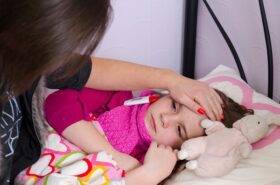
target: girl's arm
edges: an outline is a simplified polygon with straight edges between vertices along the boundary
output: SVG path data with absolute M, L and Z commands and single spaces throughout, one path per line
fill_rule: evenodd
M 158 145 L 153 141 L 147 152 L 145 158 L 143 166 L 134 158 L 128 155 L 119 152 L 114 149 L 106 139 L 102 136 L 98 132 L 91 122 L 84 121 L 80 121 L 71 125 L 64 130 L 62 134 L 65 138 L 78 146 L 83 150 L 88 153 L 98 152 L 101 151 L 105 151 L 113 156 L 113 159 L 117 162 L 118 166 L 126 171 L 125 181 L 127 185 L 156 185 L 164 179 L 169 176 L 175 165 L 177 160 L 177 154 L 169 147 Z
M 106 151 L 107 153 L 112 155 L 114 160 L 115 160 L 120 168 L 126 170 L 124 171 L 129 171 L 139 166 L 140 164 L 137 159 L 134 158 L 130 156 L 117 151 L 112 146 L 97 130 L 92 124 L 91 122 L 82 120 L 75 123 L 66 128 L 62 133 L 63 136 L 68 140 L 80 148 L 87 153 L 92 153 L 102 151 Z
M 221 107 L 222 101 L 218 94 L 210 87 L 206 84 L 198 81 L 187 78 L 179 74 L 167 69 L 163 69 L 120 61 L 108 59 L 94 58 L 91 72 L 88 82 L 86 84 L 87 87 L 103 90 L 134 90 L 141 89 L 160 88 L 169 90 L 171 96 L 180 103 L 187 106 L 193 111 L 203 113 L 202 107 L 203 108 L 208 117 L 212 120 L 220 120 L 222 117 L 222 109 Z

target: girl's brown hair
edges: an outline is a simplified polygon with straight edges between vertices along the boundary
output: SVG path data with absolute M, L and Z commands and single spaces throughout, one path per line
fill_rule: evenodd
M 110 18 L 111 9 L 110 0 L 30 0 L 26 1 L 18 0 L 0 0 L 0 104 L 7 100 L 8 94 L 19 95 L 28 89 L 34 81 L 42 75 L 49 74 L 68 63 L 69 65 L 64 77 L 74 74 L 85 62 L 85 55 L 90 55 L 94 50 L 104 34 Z M 73 54 L 76 52 L 83 55 Z
M 222 107 L 224 116 L 224 120 L 222 121 L 227 128 L 232 128 L 233 123 L 236 121 L 249 114 L 254 114 L 254 112 L 252 109 L 248 109 L 244 106 L 237 103 L 232 99 L 227 96 L 222 92 L 216 89 L 215 89 L 223 101 L 223 105 Z M 176 174 L 181 171 L 185 168 L 186 160 L 181 160 L 177 162 L 175 167 L 172 172 L 170 176 L 168 177 L 162 182 L 158 185 L 163 185 L 166 180 L 171 178 L 172 175 Z
M 249 109 L 244 106 L 237 103 L 232 99 L 227 96 L 222 92 L 218 90 L 215 91 L 219 94 L 219 95 L 223 101 L 223 105 L 222 107 L 224 116 L 224 120 L 222 121 L 227 128 L 232 128 L 232 124 L 236 121 L 249 114 L 254 114 L 254 111 L 251 109 Z

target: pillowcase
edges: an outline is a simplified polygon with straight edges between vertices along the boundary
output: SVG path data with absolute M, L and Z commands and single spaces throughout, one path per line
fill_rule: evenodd
M 280 104 L 279 104 L 266 96 L 262 94 L 257 92 L 244 81 L 241 78 L 237 72 L 233 69 L 223 65 L 220 65 L 204 77 L 198 80 L 208 83 L 212 87 L 217 89 L 225 93 L 229 97 L 238 103 L 243 105 L 249 108 L 254 110 L 255 114 L 263 116 L 269 112 L 276 114 L 280 114 Z M 272 143 L 280 137 L 280 128 L 275 126 L 271 127 L 271 131 L 269 135 L 265 137 L 261 140 L 253 144 L 253 149 L 259 149 L 264 147 Z
M 204 81 L 214 88 L 215 88 L 225 93 L 227 96 L 232 98 L 236 102 L 254 110 L 256 114 L 261 116 L 265 114 L 269 111 L 275 114 L 280 114 L 280 104 L 277 103 L 264 95 L 257 92 L 244 81 L 240 77 L 238 73 L 234 70 L 228 67 L 220 65 L 212 71 L 207 75 L 199 80 Z

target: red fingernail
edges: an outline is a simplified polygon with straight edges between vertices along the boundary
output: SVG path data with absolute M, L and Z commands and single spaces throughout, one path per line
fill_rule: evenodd
M 121 177 L 125 177 L 126 173 L 125 174 L 125 170 L 123 170 L 121 176 Z
M 222 113 L 221 116 L 221 122 L 224 122 L 224 113 Z
M 199 114 L 204 115 L 205 115 L 205 110 L 203 108 L 199 108 L 197 111 Z
M 149 97 L 149 103 L 152 103 L 156 102 L 159 98 L 158 96 L 154 95 L 153 95 Z
M 92 115 L 91 118 L 92 121 L 95 121 L 97 119 L 96 116 Z

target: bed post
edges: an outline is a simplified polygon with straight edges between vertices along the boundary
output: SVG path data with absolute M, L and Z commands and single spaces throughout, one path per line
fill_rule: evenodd
M 197 19 L 198 4 L 198 0 L 188 0 L 186 1 L 185 10 L 185 15 L 184 36 L 183 54 L 182 69 L 182 74 L 187 77 L 194 78 L 195 76 L 194 71 L 195 73 L 195 60 L 196 40 Z

